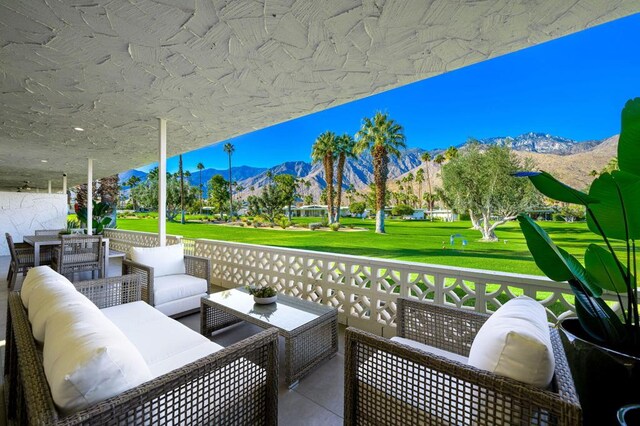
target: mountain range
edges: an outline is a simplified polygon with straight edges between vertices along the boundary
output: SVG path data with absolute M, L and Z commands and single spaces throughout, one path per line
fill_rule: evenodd
M 481 145 L 509 146 L 519 156 L 533 159 L 537 167 L 549 172 L 567 184 L 582 189 L 589 184 L 593 178 L 589 173 L 593 170 L 601 170 L 616 153 L 618 135 L 601 140 L 592 140 L 581 142 L 544 133 L 529 132 L 515 137 L 505 136 L 487 138 L 478 140 Z M 311 193 L 315 202 L 319 202 L 320 193 L 326 186 L 325 174 L 321 163 L 312 164 L 304 161 L 288 161 L 267 169 L 247 166 L 232 167 L 232 177 L 243 189 L 236 194 L 241 198 L 260 193 L 262 188 L 269 182 L 268 171 L 273 175 L 290 174 L 309 183 L 300 187 L 299 193 L 303 196 Z M 357 190 L 365 189 L 373 179 L 373 164 L 370 154 L 365 154 L 355 159 L 348 159 L 345 165 L 343 184 L 345 189 L 351 185 Z M 420 148 L 410 148 L 403 151 L 399 158 L 391 158 L 388 166 L 390 187 L 394 188 L 394 182 L 411 172 L 413 175 L 422 164 L 421 157 L 425 150 Z M 200 172 L 203 184 L 208 181 L 215 175 L 221 175 L 228 180 L 228 169 L 206 169 L 191 171 L 189 182 L 196 187 L 200 181 Z M 146 173 L 138 170 L 130 170 L 119 175 L 122 183 L 134 175 L 145 181 Z M 434 186 L 440 185 L 439 172 L 441 167 L 437 164 L 431 162 L 431 170 Z M 433 158 L 444 149 L 429 150 Z M 466 142 L 457 147 L 463 150 Z M 129 187 L 124 186 L 125 193 Z

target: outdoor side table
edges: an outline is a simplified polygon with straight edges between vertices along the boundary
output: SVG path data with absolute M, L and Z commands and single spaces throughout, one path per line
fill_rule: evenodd
M 252 296 L 242 289 L 232 289 L 215 293 L 201 299 L 201 334 L 208 336 L 213 332 L 243 321 L 248 322 L 263 328 L 275 327 L 285 339 L 285 358 L 286 382 L 290 390 L 297 385 L 298 381 L 324 360 L 334 356 L 338 351 L 337 309 L 278 293 L 277 303 L 266 305 L 255 304 Z

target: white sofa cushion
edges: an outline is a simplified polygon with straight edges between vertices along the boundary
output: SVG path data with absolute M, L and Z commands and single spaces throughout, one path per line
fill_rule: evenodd
M 75 290 L 75 288 L 71 282 L 65 277 L 52 270 L 49 266 L 39 266 L 30 269 L 27 274 L 20 289 L 20 294 L 23 305 L 28 310 L 29 308 L 30 296 L 33 294 L 34 290 L 41 286 L 49 287 L 54 286 L 56 287 L 65 286 Z
M 154 304 L 159 305 L 175 300 L 191 296 L 200 295 L 208 291 L 207 281 L 204 279 L 185 274 L 179 275 L 167 275 L 154 278 Z
M 159 247 L 131 247 L 130 252 L 130 256 L 133 261 L 153 268 L 154 277 L 159 277 L 167 275 L 184 274 L 186 272 L 184 260 L 184 248 L 183 244 L 178 244 Z
M 117 327 L 99 310 L 90 309 L 86 304 L 77 303 L 55 313 L 48 320 L 43 349 L 43 366 L 54 402 L 61 412 L 67 414 L 80 410 L 92 404 L 122 393 L 152 379 L 152 375 L 141 354 Z
M 144 302 L 139 301 L 131 303 L 119 305 L 103 309 L 102 312 L 114 325 L 120 329 L 129 340 L 139 351 L 154 377 L 160 376 L 223 348 L 205 337 L 160 312 Z
M 533 299 L 522 296 L 509 301 L 492 314 L 478 332 L 471 346 L 469 357 L 469 365 L 542 388 L 547 387 L 553 378 L 555 363 L 545 308 Z
M 36 341 L 43 343 L 45 336 L 45 330 L 47 321 L 52 314 L 65 309 L 69 305 L 78 303 L 87 305 L 88 309 L 99 310 L 94 304 L 76 290 L 72 283 L 66 278 L 46 266 L 32 269 L 27 276 L 29 279 L 27 283 L 26 294 L 21 291 L 21 297 L 26 307 L 25 301 L 28 303 L 27 314 L 32 327 L 32 333 Z

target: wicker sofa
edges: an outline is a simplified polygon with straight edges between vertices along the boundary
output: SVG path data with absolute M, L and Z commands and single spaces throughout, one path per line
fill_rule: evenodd
M 550 330 L 555 366 L 551 383 L 548 389 L 543 389 L 467 365 L 463 359 L 469 355 L 474 338 L 489 316 L 471 311 L 398 298 L 397 334 L 401 342 L 383 338 L 352 328 L 346 329 L 345 344 L 345 425 L 367 425 L 390 424 L 415 425 L 580 425 L 582 421 L 581 409 L 559 336 L 555 329 Z M 420 342 L 414 346 L 427 345 L 432 348 L 431 353 L 411 346 L 411 342 Z
M 10 424 L 29 425 L 132 424 L 213 424 L 236 425 L 254 424 L 271 425 L 277 424 L 277 330 L 267 330 L 226 348 L 220 347 L 194 331 L 157 311 L 140 300 L 141 293 L 140 276 L 129 275 L 75 283 L 75 288 L 97 306 L 102 314 L 118 328 L 141 353 L 152 374 L 150 379 L 120 393 L 71 412 L 65 411 L 52 394 L 59 389 L 59 383 L 51 382 L 51 369 L 47 370 L 47 352 L 51 337 L 59 330 L 52 330 L 58 323 L 50 317 L 45 323 L 44 342 L 38 344 L 36 320 L 30 321 L 29 316 L 33 301 L 25 308 L 24 294 L 10 292 L 8 301 L 6 350 L 4 371 L 5 397 L 7 418 Z M 146 339 L 145 326 L 150 333 L 163 333 L 167 340 L 154 338 L 150 348 L 136 346 Z M 92 371 L 87 382 L 101 380 Z M 64 362 L 64 357 L 58 357 L 55 362 Z M 87 323 L 83 320 L 79 327 L 87 327 Z M 32 290 L 31 301 L 36 290 Z

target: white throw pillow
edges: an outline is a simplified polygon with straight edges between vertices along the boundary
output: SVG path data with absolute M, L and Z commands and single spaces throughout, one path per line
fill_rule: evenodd
M 521 296 L 507 302 L 494 313 L 490 317 L 478 332 L 471 347 L 468 361 L 469 365 L 542 388 L 547 388 L 553 378 L 555 363 L 545 308 L 533 299 L 525 296 Z
M 133 261 L 139 263 L 153 267 L 154 278 L 168 275 L 185 274 L 186 270 L 184 260 L 184 248 L 183 244 L 178 244 L 161 247 L 132 247 L 130 250 L 130 256 Z
M 20 289 L 20 294 L 23 305 L 26 309 L 30 309 L 29 302 L 31 296 L 36 289 L 41 286 L 48 287 L 57 287 L 64 286 L 75 290 L 75 288 L 67 278 L 57 273 L 48 266 L 39 266 L 30 269 L 27 274 Z
M 138 350 L 112 322 L 108 320 L 100 310 L 94 310 L 83 304 L 73 304 L 51 316 L 48 321 L 43 348 L 43 366 L 54 402 L 63 414 L 69 414 L 133 388 L 153 378 L 147 365 Z

